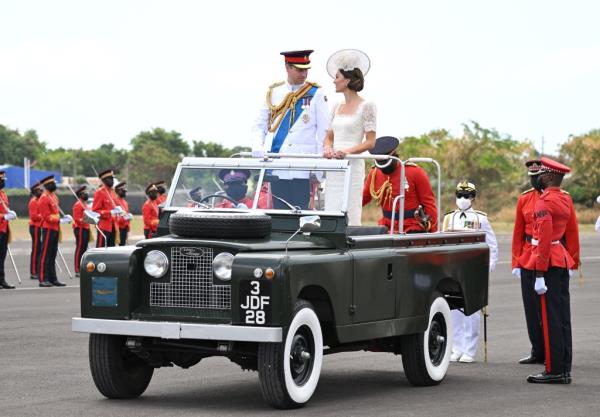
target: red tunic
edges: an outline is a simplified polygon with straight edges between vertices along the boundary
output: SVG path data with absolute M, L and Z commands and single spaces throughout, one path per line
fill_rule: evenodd
M 215 208 L 235 208 L 234 204 L 230 201 L 229 200 L 223 199 L 223 201 L 215 206 Z M 249 198 L 243 198 L 236 203 L 241 204 L 245 204 L 248 208 L 252 208 L 253 202 L 253 200 Z
M 571 239 L 570 246 L 571 250 L 576 250 L 575 257 L 579 260 L 579 243 L 576 217 L 573 222 L 574 214 L 573 204 L 569 195 L 557 187 L 548 187 L 541 195 L 536 202 L 534 212 L 533 239 L 538 240 L 533 242 L 532 254 L 523 266 L 528 269 L 544 272 L 550 267 L 575 269 L 579 266 L 563 244 L 562 239 Z M 566 235 L 567 225 L 573 225 L 575 230 Z
M 405 164 L 405 175 L 407 183 L 405 191 L 405 200 L 404 211 L 414 211 L 419 205 L 423 206 L 425 213 L 431 217 L 431 231 L 437 231 L 437 207 L 434 195 L 426 172 L 419 166 L 412 164 Z M 393 201 L 400 193 L 400 167 L 398 167 L 389 175 L 384 174 L 380 169 L 373 167 L 370 171 L 365 182 L 363 190 L 363 206 L 369 203 L 373 198 L 370 191 L 371 186 L 372 176 L 375 175 L 374 191 L 378 191 L 387 180 L 391 181 L 392 189 L 391 197 L 379 202 L 379 204 L 382 209 L 382 215 L 377 224 L 391 228 L 391 218 L 383 215 L 383 211 L 392 212 Z M 413 217 L 404 217 L 404 232 L 417 231 L 424 231 L 417 220 Z M 395 218 L 399 220 L 399 200 L 396 206 L 396 214 Z M 399 221 L 395 220 L 394 230 L 398 231 Z
M 117 196 L 113 190 L 108 188 L 104 185 L 96 190 L 92 207 L 92 210 L 100 214 L 100 220 L 98 226 L 101 230 L 109 233 L 113 231 L 113 226 L 116 226 L 116 216 L 111 215 L 111 210 L 117 207 L 115 203 Z
M 29 221 L 29 225 L 36 227 L 41 227 L 43 219 L 39 212 L 38 204 L 39 200 L 37 197 L 32 197 L 28 203 Z
M 531 255 L 532 248 L 530 240 L 533 236 L 533 226 L 534 220 L 533 216 L 535 205 L 539 197 L 540 193 L 532 188 L 520 195 L 517 204 L 515 216 L 515 222 L 513 231 L 512 248 L 512 268 L 522 268 Z M 525 239 L 529 235 L 529 240 Z
M 8 198 L 6 194 L 3 190 L 0 190 L 0 201 L 1 199 L 0 206 L 0 233 L 8 233 L 9 227 L 9 221 L 4 219 L 4 214 L 8 213 L 9 209 L 9 202 Z
M 39 212 L 43 220 L 42 227 L 45 228 L 56 231 L 59 231 L 59 223 L 60 217 L 58 203 L 58 197 L 53 193 L 47 192 L 49 191 L 45 191 L 40 197 L 38 201 L 38 206 Z
M 79 200 L 73 204 L 72 211 L 73 222 L 72 224 L 73 228 L 78 228 L 89 229 L 91 226 L 83 221 L 84 217 L 84 210 L 88 209 L 88 205 L 81 200 Z
M 157 205 L 163 204 L 167 199 L 167 195 L 166 193 L 164 194 L 159 194 L 156 200 Z
M 119 215 L 116 219 L 117 224 L 120 230 L 124 230 L 125 229 L 129 231 L 130 229 L 130 221 L 122 217 L 124 216 Z M 129 211 L 128 202 L 124 199 L 118 196 L 115 200 L 116 204 L 121 206 L 123 209 L 125 213 L 129 213 Z
M 151 199 L 147 199 L 142 208 L 143 222 L 144 226 L 144 230 L 149 230 L 153 233 L 157 231 L 158 226 L 159 222 L 159 216 L 158 207 L 156 201 L 152 201 Z

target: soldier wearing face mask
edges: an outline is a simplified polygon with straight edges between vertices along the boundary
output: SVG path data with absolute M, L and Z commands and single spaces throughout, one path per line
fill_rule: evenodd
M 30 279 L 39 280 L 38 270 L 39 266 L 39 262 L 41 255 L 41 228 L 43 219 L 39 212 L 39 206 L 38 208 L 39 199 L 43 192 L 43 187 L 39 181 L 31 187 L 31 197 L 28 204 L 29 220 L 29 230 L 32 242 L 30 261 Z
M 476 189 L 473 183 L 463 180 L 457 185 L 455 193 L 457 209 L 445 214 L 443 222 L 443 231 L 480 230 L 486 233 L 486 241 L 490 250 L 489 268 L 490 272 L 494 270 L 498 259 L 498 247 L 496 237 L 485 212 L 474 210 L 473 203 L 476 197 Z M 480 330 L 480 313 L 478 312 L 466 317 L 460 310 L 456 309 L 451 311 L 453 326 L 453 341 L 452 352 L 450 360 L 454 362 L 469 363 L 474 362 Z
M 146 239 L 154 238 L 158 230 L 159 218 L 159 213 L 157 201 L 158 197 L 158 191 L 155 184 L 149 184 L 145 191 L 148 198 L 142 208 L 142 212 L 144 228 L 144 235 Z
M 432 232 L 437 230 L 437 208 L 435 198 L 426 172 L 416 164 L 410 162 L 405 164 L 405 178 L 404 233 L 413 233 Z M 382 210 L 382 215 L 377 224 L 391 228 L 393 201 L 400 193 L 400 177 L 401 169 L 397 161 L 393 160 L 375 161 L 375 165 L 369 172 L 363 188 L 362 205 L 368 204 L 372 199 L 376 200 Z M 386 136 L 377 139 L 375 145 L 369 152 L 374 155 L 388 155 L 397 156 L 396 150 L 399 145 L 399 141 L 396 137 Z M 394 230 L 399 231 L 399 204 L 396 204 L 396 209 Z M 423 209 L 426 218 L 418 218 L 419 207 Z
M 100 215 L 100 220 L 97 227 L 103 232 L 98 234 L 96 247 L 115 246 L 116 237 L 118 233 L 117 215 L 118 216 L 126 213 L 117 203 L 117 195 L 113 189 L 114 181 L 114 176 L 113 171 L 109 169 L 99 173 L 99 177 L 102 181 L 103 185 L 96 190 L 92 207 L 92 210 Z
M 5 171 L 0 171 L 0 288 L 5 289 L 14 289 L 14 286 L 7 283 L 5 279 L 4 264 L 8 249 L 8 245 L 10 233 L 9 222 L 18 218 L 15 212 L 9 208 L 9 200 L 3 189 L 5 185 L 6 177 Z
M 124 246 L 127 244 L 128 234 L 130 230 L 130 223 L 133 216 L 129 211 L 128 203 L 126 199 L 127 193 L 127 184 L 124 180 L 115 186 L 115 193 L 118 195 L 115 201 L 118 206 L 122 207 L 124 213 L 118 216 L 117 217 L 117 224 L 119 231 L 119 245 Z
M 81 259 L 83 255 L 87 250 L 90 236 L 90 225 L 84 222 L 84 212 L 89 209 L 88 201 L 89 197 L 87 186 L 83 185 L 75 191 L 78 199 L 72 207 L 73 219 L 73 230 L 76 241 L 74 259 L 74 267 L 76 276 L 79 276 Z
M 253 204 L 253 200 L 246 197 L 248 190 L 247 181 L 251 174 L 250 170 L 234 170 L 224 169 L 219 172 L 219 177 L 223 183 L 223 188 L 226 194 L 231 199 L 223 199 L 215 205 L 215 207 L 222 208 L 251 208 Z

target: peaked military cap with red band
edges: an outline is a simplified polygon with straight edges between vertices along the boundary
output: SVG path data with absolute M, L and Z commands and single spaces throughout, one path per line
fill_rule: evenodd
M 543 157 L 541 160 L 541 172 L 549 172 L 563 175 L 568 173 L 571 171 L 569 167 L 551 159 Z
M 287 51 L 279 53 L 284 56 L 285 62 L 294 66 L 300 69 L 311 69 L 310 60 L 310 54 L 315 50 L 300 50 L 298 51 Z
M 55 178 L 54 175 L 50 175 L 40 180 L 40 183 L 43 185 L 47 185 L 50 183 L 55 182 Z
M 387 155 L 395 152 L 399 145 L 399 139 L 395 137 L 389 136 L 384 136 L 376 139 L 375 144 L 373 148 L 369 150 L 369 153 L 376 155 Z
M 224 169 L 219 172 L 219 177 L 224 183 L 228 183 L 238 181 L 246 181 L 251 176 L 251 172 L 248 170 L 234 170 Z
M 530 176 L 534 176 L 539 174 L 540 173 L 541 165 L 541 161 L 539 160 L 530 160 L 525 163 L 525 164 L 528 169 L 528 175 Z
M 113 177 L 114 175 L 113 171 L 112 169 L 108 169 L 104 171 L 103 171 L 98 174 L 98 176 L 100 179 L 104 179 L 109 177 Z
M 40 188 L 41 191 L 42 187 L 42 184 L 38 181 L 30 187 L 31 194 L 32 193 Z

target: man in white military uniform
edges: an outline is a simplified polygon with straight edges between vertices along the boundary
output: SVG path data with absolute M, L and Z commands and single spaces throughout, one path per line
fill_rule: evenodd
M 498 249 L 496 237 L 485 213 L 472 208 L 476 195 L 475 185 L 465 180 L 457 185 L 455 194 L 457 209 L 445 214 L 443 222 L 443 231 L 484 230 L 486 237 L 486 241 L 490 250 L 489 268 L 490 272 L 494 270 L 498 257 Z M 455 362 L 470 363 L 474 361 L 480 330 L 480 311 L 466 317 L 459 309 L 451 310 L 451 315 L 453 326 L 453 343 L 451 361 Z
M 329 126 L 330 116 L 326 97 L 319 85 L 306 81 L 312 50 L 280 52 L 284 56 L 287 80 L 273 84 L 269 87 L 266 97 L 255 120 L 252 130 L 252 151 L 254 156 L 261 156 L 266 152 L 289 154 L 293 153 L 314 154 L 322 154 L 324 137 Z M 275 180 L 271 180 L 271 190 L 273 194 L 300 208 L 307 209 L 309 204 L 311 186 L 308 171 L 278 171 L 273 173 Z M 277 199 L 273 202 L 275 208 L 288 209 L 287 205 Z

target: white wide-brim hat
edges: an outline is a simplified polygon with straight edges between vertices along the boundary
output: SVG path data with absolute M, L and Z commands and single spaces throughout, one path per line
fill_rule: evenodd
M 370 59 L 364 52 L 356 49 L 343 49 L 332 54 L 329 58 L 326 66 L 328 74 L 334 79 L 339 68 L 345 71 L 349 71 L 359 67 L 364 77 L 370 69 Z

